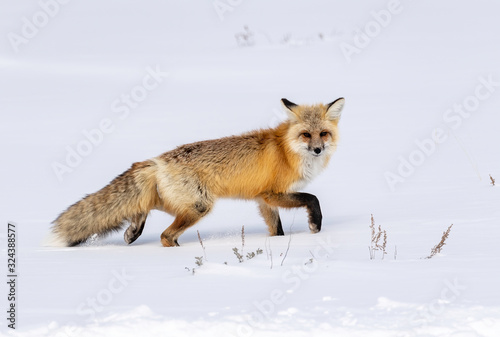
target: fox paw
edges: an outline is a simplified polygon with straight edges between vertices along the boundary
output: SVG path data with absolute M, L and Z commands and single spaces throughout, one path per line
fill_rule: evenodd
M 316 233 L 320 232 L 321 228 L 321 225 L 317 226 L 319 225 L 313 224 L 309 224 L 309 227 L 311 231 L 311 233 L 315 234 Z
M 137 240 L 137 239 L 140 235 L 140 233 L 138 233 L 129 227 L 125 233 L 124 234 L 124 239 L 127 244 L 130 244 Z
M 161 237 L 161 242 L 164 247 L 172 247 L 179 246 L 177 240 L 173 240 L 170 238 L 162 234 Z

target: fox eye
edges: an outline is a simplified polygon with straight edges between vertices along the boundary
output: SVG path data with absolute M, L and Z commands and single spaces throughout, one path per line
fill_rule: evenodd
M 307 132 L 302 133 L 302 137 L 303 136 L 306 138 L 311 138 L 311 134 Z
M 320 133 L 320 137 L 324 137 L 329 133 L 325 131 L 324 131 Z

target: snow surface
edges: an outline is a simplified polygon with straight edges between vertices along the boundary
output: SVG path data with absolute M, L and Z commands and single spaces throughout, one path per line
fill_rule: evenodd
M 17 223 L 18 245 L 17 330 L 8 329 L 6 320 L 7 300 L 2 308 L 1 336 L 422 336 L 500 336 L 500 189 L 491 185 L 489 175 L 500 181 L 500 86 L 492 84 L 500 81 L 500 5 L 492 1 L 365 1 L 219 1 L 227 11 L 216 13 L 213 1 L 73 1 L 55 6 L 53 1 L 1 1 L 0 6 L 0 39 L 1 183 L 0 215 L 3 262 L 7 265 L 6 248 L 7 221 Z M 220 200 L 211 214 L 179 238 L 180 248 L 162 248 L 158 237 L 173 219 L 164 213 L 152 212 L 141 237 L 130 247 L 124 243 L 121 232 L 76 248 L 43 247 L 52 220 L 70 204 L 99 189 L 135 162 L 152 157 L 184 143 L 229 135 L 275 124 L 284 117 L 279 100 L 283 97 L 297 103 L 330 102 L 342 96 L 347 99 L 340 126 L 342 139 L 329 167 L 304 190 L 319 197 L 325 219 L 321 233 L 309 234 L 304 210 L 281 212 L 286 236 L 270 238 L 253 202 Z M 370 260 L 370 214 L 387 234 L 387 255 Z M 8 39 L 35 16 L 43 26 L 15 50 Z M 241 227 L 245 225 L 244 255 L 262 248 L 261 254 L 240 264 L 231 250 L 242 247 Z M 424 259 L 449 225 L 454 224 L 442 251 L 431 259 Z M 71 172 L 56 174 L 53 165 L 67 165 L 66 158 L 78 149 L 87 153 L 80 161 L 70 157 Z M 365 34 L 365 44 L 347 59 L 340 49 Z M 51 15 L 45 25 L 41 4 L 51 3 Z M 123 94 L 137 97 L 127 109 Z M 202 267 L 195 266 L 195 257 L 206 256 Z M 400 180 L 391 186 L 386 180 L 390 174 Z M 205 252 L 198 241 L 197 231 L 201 232 Z M 95 143 L 88 148 L 87 137 L 93 137 Z M 2 298 L 9 291 L 3 281 Z M 469 107 L 459 113 L 455 105 Z M 402 160 L 417 163 L 409 168 Z M 156 82 L 148 74 L 157 71 Z

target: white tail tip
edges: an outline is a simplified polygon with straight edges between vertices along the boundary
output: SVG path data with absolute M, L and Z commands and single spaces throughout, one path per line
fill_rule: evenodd
M 58 234 L 53 232 L 52 232 L 42 241 L 42 246 L 49 247 L 66 247 L 68 246 L 66 241 Z

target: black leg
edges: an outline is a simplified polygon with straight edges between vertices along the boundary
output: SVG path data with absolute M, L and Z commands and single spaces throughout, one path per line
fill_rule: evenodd
M 319 201 L 316 196 L 306 193 L 298 193 L 280 194 L 266 193 L 261 196 L 264 201 L 270 206 L 274 207 L 293 208 L 302 207 L 306 207 L 309 217 L 309 227 L 312 232 L 315 233 L 319 232 L 321 230 L 322 220 L 322 215 L 320 206 Z

